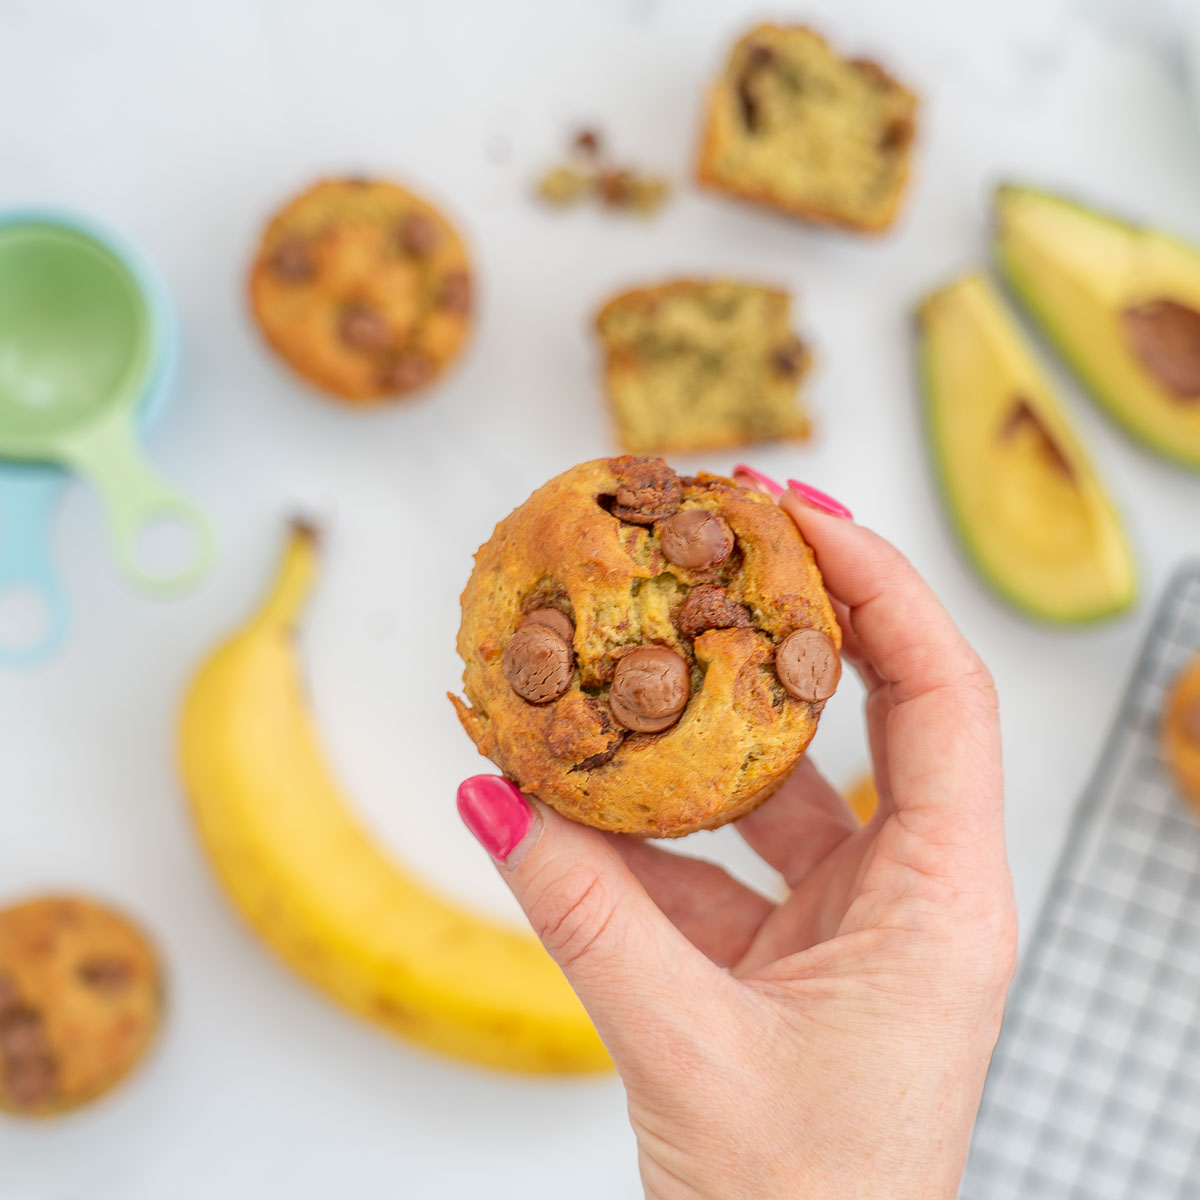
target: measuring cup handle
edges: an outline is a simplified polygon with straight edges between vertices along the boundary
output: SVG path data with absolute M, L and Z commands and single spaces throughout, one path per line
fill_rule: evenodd
M 103 495 L 118 560 L 129 579 L 145 590 L 162 594 L 183 592 L 196 585 L 211 568 L 215 553 L 215 537 L 209 520 L 195 504 L 172 488 L 148 465 L 126 421 L 115 421 L 96 427 L 70 444 L 67 454 L 71 462 L 91 478 Z M 157 573 L 148 569 L 139 556 L 139 536 L 159 518 L 176 522 L 187 530 L 192 540 L 190 559 L 175 570 Z
M 64 640 L 69 627 L 69 614 L 64 592 L 50 557 L 50 522 L 61 485 L 61 477 L 41 477 L 8 480 L 0 488 L 0 599 L 9 591 L 19 589 L 34 592 L 43 609 L 43 629 L 33 641 L 17 646 L 0 639 L 0 666 L 29 667 L 44 662 L 55 653 Z

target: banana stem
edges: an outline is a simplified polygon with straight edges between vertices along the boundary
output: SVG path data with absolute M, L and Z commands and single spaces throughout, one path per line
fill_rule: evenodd
M 297 626 L 312 589 L 317 569 L 319 533 L 316 527 L 300 518 L 292 521 L 279 570 L 269 593 L 254 619 L 254 624 L 279 626 L 289 633 Z

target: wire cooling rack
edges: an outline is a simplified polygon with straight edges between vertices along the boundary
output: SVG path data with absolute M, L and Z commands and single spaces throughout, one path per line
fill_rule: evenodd
M 1173 783 L 1159 751 L 1159 727 L 1166 693 L 1181 667 L 1200 649 L 1200 567 L 1200 561 L 1181 568 L 1171 583 L 1140 657 L 1102 760 L 1076 813 L 1045 904 L 1010 998 L 1006 1019 L 986 1085 L 960 1200 L 1200 1200 L 1200 820 Z

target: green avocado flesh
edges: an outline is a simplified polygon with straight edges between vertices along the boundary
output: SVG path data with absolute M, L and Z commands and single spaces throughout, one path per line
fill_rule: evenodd
M 924 400 L 931 452 L 949 512 L 966 551 L 986 581 L 1016 607 L 1039 618 L 1064 624 L 1102 619 L 1126 608 L 1136 595 L 1136 578 L 1131 553 L 1116 513 L 1049 386 L 992 286 L 982 275 L 971 274 L 930 296 L 919 306 L 918 319 Z
M 995 252 L 1000 269 L 1011 288 L 1111 416 L 1156 452 L 1200 471 L 1200 251 L 1163 234 L 1106 217 L 1061 197 L 1006 185 L 996 193 Z

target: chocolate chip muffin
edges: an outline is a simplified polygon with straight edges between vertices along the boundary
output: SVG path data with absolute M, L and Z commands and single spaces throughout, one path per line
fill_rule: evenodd
M 724 71 L 711 90 L 697 172 L 702 185 L 811 221 L 868 233 L 884 230 L 893 222 L 909 175 L 910 146 L 915 132 L 916 97 L 874 61 L 841 58 L 812 29 L 764 24 L 751 31 L 734 46 Z
M 139 1061 L 156 1032 L 161 1016 L 161 979 L 156 956 L 143 934 L 123 917 L 93 901 L 71 897 L 47 897 L 0 910 L 0 1109 L 21 1115 L 52 1115 L 78 1106 L 108 1090 Z
M 613 832 L 676 837 L 738 818 L 770 796 L 803 754 L 840 676 L 840 632 L 811 553 L 790 519 L 765 496 L 718 476 L 679 477 L 662 459 L 631 456 L 583 463 L 548 482 L 500 524 L 479 553 L 463 599 L 458 649 L 464 661 L 464 700 L 451 696 L 463 726 L 479 748 L 523 789 L 572 819 Z
M 298 372 L 320 387 L 351 402 L 364 403 L 405 395 L 430 385 L 459 355 L 471 326 L 472 278 L 467 254 L 459 235 L 441 212 L 419 197 L 392 182 L 351 179 L 322 181 L 286 205 L 269 223 L 250 275 L 252 309 L 267 340 Z
M 1193 802 L 1200 806 L 1200 654 L 1180 674 L 1169 695 L 1163 723 L 1163 742 L 1165 757 L 1180 787 Z
M 790 297 L 784 292 L 744 282 L 679 280 L 659 286 L 632 290 L 612 298 L 598 313 L 596 324 L 606 352 L 605 381 L 623 447 L 632 452 L 711 449 L 759 441 L 807 437 L 810 426 L 797 398 L 798 387 L 810 364 L 809 350 L 791 328 Z

